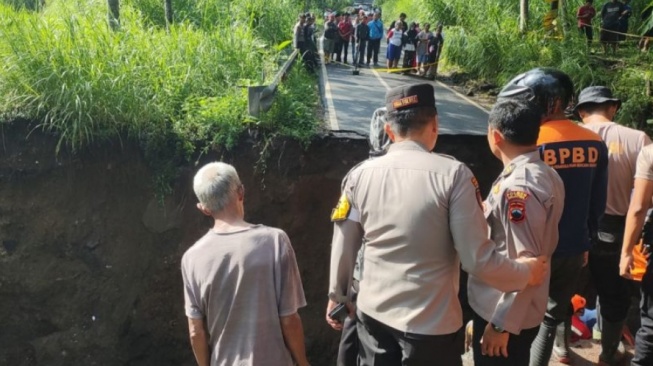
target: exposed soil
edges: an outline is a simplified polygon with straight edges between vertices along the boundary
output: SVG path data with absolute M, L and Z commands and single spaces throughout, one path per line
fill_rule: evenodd
M 438 80 L 448 85 L 460 93 L 475 101 L 477 103 L 489 110 L 495 103 L 497 98 L 496 98 L 501 89 L 501 86 L 482 80 L 475 79 L 468 74 L 454 71 L 452 72 L 445 72 L 438 76 Z
M 153 175 L 136 144 L 104 143 L 74 154 L 65 151 L 55 155 L 57 138 L 37 131 L 25 138 L 29 130 L 24 122 L 17 125 L 1 125 L 0 160 L 0 327 L 0 365 L 24 366 L 29 365 L 193 365 L 194 361 L 187 338 L 179 264 L 182 253 L 209 228 L 210 223 L 196 209 L 191 183 L 196 166 L 183 167 L 173 193 L 158 201 L 152 190 Z M 328 263 L 332 227 L 328 215 L 339 194 L 340 181 L 349 169 L 367 156 L 367 142 L 359 137 L 326 135 L 315 139 L 306 150 L 295 141 L 278 140 L 268 147 L 269 156 L 261 161 L 261 142 L 245 139 L 233 151 L 215 151 L 202 158 L 199 165 L 212 160 L 222 160 L 235 164 L 246 187 L 246 208 L 249 221 L 283 228 L 289 234 L 296 252 L 309 305 L 300 312 L 305 326 L 308 352 L 313 365 L 333 365 L 339 334 L 328 327 L 323 319 L 328 277 Z M 440 136 L 436 150 L 451 155 L 468 164 L 478 178 L 484 194 L 501 168 L 498 161 L 490 154 L 484 136 Z

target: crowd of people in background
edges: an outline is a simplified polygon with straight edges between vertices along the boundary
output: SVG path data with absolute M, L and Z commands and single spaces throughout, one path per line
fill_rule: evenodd
M 433 32 L 430 23 L 406 22 L 407 15 L 403 13 L 386 28 L 382 19 L 381 9 L 373 9 L 369 11 L 355 9 L 350 12 L 324 12 L 324 28 L 322 34 L 322 44 L 323 58 L 320 60 L 318 53 L 315 19 L 315 15 L 308 13 L 300 15 L 294 29 L 293 45 L 301 54 L 306 67 L 312 71 L 321 60 L 326 65 L 335 63 L 360 67 L 379 67 L 379 55 L 383 38 L 386 40 L 385 66 L 389 70 L 406 73 L 412 73 L 432 79 L 436 77 L 438 64 L 444 43 L 442 24 L 438 24 Z M 351 47 L 351 62 L 349 56 L 349 47 Z M 403 54 L 403 61 L 400 65 Z
M 601 6 L 600 15 L 600 41 L 606 54 L 610 48 L 615 54 L 620 43 L 626 41 L 628 37 L 639 38 L 638 47 L 643 52 L 648 51 L 650 40 L 653 35 L 653 26 L 649 29 L 641 36 L 629 33 L 629 23 L 630 19 L 633 14 L 633 10 L 630 4 L 631 0 L 609 0 Z M 584 4 L 578 8 L 576 15 L 578 22 L 578 29 L 587 39 L 588 45 L 591 45 L 594 35 L 592 22 L 597 14 L 593 0 L 586 0 Z M 641 20 L 646 21 L 650 18 L 653 10 L 653 5 L 648 5 L 641 13 Z

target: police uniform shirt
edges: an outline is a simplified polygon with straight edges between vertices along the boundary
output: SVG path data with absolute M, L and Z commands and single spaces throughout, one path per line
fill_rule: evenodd
M 494 243 L 490 241 L 480 204 L 478 185 L 470 170 L 463 164 L 451 158 L 431 153 L 415 141 L 404 141 L 391 145 L 386 155 L 363 163 L 350 172 L 343 183 L 343 195 L 332 217 L 334 223 L 329 291 L 329 297 L 336 302 L 348 301 L 354 263 L 362 241 L 366 242 L 357 305 L 363 313 L 397 330 L 424 335 L 441 335 L 455 332 L 462 327 L 462 311 L 458 300 L 459 266 L 461 261 L 464 269 L 506 292 L 520 290 L 527 285 L 529 274 L 528 266 L 514 262 L 496 252 Z
M 558 224 L 562 215 L 564 200 L 564 184 L 556 172 L 541 160 L 537 150 L 515 158 L 504 170 L 495 182 L 483 206 L 485 215 L 490 229 L 490 237 L 496 244 L 498 252 L 510 258 L 517 258 L 521 256 L 532 257 L 543 255 L 552 256 L 558 241 Z M 548 294 L 548 278 L 542 285 L 529 287 L 518 293 L 505 293 L 491 287 L 477 277 L 472 275 L 468 282 L 469 303 L 475 312 L 485 320 L 514 334 L 519 334 L 521 330 L 536 327 L 542 322 L 546 310 Z
M 606 208 L 605 213 L 609 215 L 621 216 L 625 216 L 628 210 L 631 192 L 633 187 L 637 156 L 642 149 L 647 145 L 651 143 L 650 139 L 644 132 L 623 126 L 613 122 L 596 122 L 582 125 L 595 133 L 601 137 L 607 146 L 608 152 L 608 186 Z

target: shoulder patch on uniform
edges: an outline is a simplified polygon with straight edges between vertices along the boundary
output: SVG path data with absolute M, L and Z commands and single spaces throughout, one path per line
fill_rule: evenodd
M 482 197 L 480 191 L 479 184 L 476 178 L 474 177 L 471 178 L 471 183 L 472 183 L 475 189 L 475 191 L 476 197 L 480 207 L 483 209 L 483 202 Z
M 517 223 L 524 221 L 526 218 L 526 208 L 525 203 L 528 198 L 530 194 L 522 190 L 509 190 L 504 194 L 508 204 L 508 210 L 507 214 L 510 221 Z
M 331 219 L 332 222 L 337 222 L 346 220 L 348 217 L 351 209 L 351 205 L 347 196 L 343 193 L 340 198 L 336 207 L 332 210 Z

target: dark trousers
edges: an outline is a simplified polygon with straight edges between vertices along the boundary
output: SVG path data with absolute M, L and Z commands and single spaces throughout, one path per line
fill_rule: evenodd
M 540 327 L 540 331 L 535 342 L 531 348 L 531 365 L 536 366 L 541 366 L 548 365 L 552 350 L 554 338 L 553 338 L 556 326 L 561 323 L 571 318 L 573 311 L 571 307 L 571 299 L 576 292 L 577 284 L 576 280 L 579 276 L 582 268 L 583 258 L 583 254 L 569 257 L 553 257 L 551 261 L 551 274 L 548 300 L 544 323 Z
M 625 217 L 609 215 L 604 215 L 599 225 L 598 238 L 594 240 L 594 244 L 589 256 L 589 268 L 599 297 L 601 317 L 610 322 L 620 322 L 625 320 L 627 316 L 630 302 L 631 288 L 629 281 L 619 275 L 619 266 L 621 251 L 621 244 L 623 240 L 625 221 Z
M 364 58 L 367 42 L 368 41 L 362 40 L 358 42 L 357 47 L 358 45 L 357 51 L 356 58 L 358 58 L 358 63 L 362 65 L 364 62 Z M 356 62 L 356 60 L 353 61 Z
M 339 62 L 343 61 L 346 63 L 347 63 L 347 59 L 349 44 L 349 40 L 341 40 L 341 46 L 339 49 L 339 51 L 337 57 L 337 61 Z M 341 56 L 344 51 L 344 58 L 341 58 Z
M 368 42 L 367 59 L 367 63 L 368 65 L 372 59 L 375 65 L 376 64 L 378 63 L 378 56 L 380 48 L 381 39 L 375 39 L 377 40 L 370 39 Z
M 635 351 L 635 355 L 630 366 L 648 366 L 653 365 L 653 291 L 642 286 L 642 298 L 640 303 L 641 311 L 641 325 L 636 334 Z M 650 263 L 647 269 L 651 269 Z
M 429 366 L 433 365 L 462 366 L 462 361 L 457 344 L 457 338 L 460 337 L 460 332 L 444 335 L 422 335 L 403 332 L 390 327 L 368 316 L 357 310 L 358 321 L 357 326 L 358 335 L 360 342 L 360 366 Z
M 412 68 L 414 63 L 416 52 L 417 51 L 404 51 L 403 68 Z
M 358 366 L 359 343 L 357 329 L 357 320 L 347 317 L 344 322 L 339 346 L 337 362 L 337 366 Z M 357 296 L 356 290 L 352 286 L 352 301 L 355 303 Z
M 336 61 L 340 62 L 341 61 L 340 57 L 342 46 L 343 48 L 342 39 L 339 37 L 337 37 L 334 41 L 334 46 L 333 53 L 336 57 Z
M 474 366 L 528 366 L 530 361 L 530 353 L 531 345 L 538 333 L 539 327 L 522 330 L 519 335 L 510 334 L 508 344 L 508 358 L 502 356 L 496 357 L 492 357 L 483 355 L 481 349 L 481 340 L 488 322 L 475 313 L 473 319 L 473 344 Z
M 569 257 L 553 257 L 551 261 L 551 274 L 546 316 L 550 318 L 555 319 L 558 323 L 568 319 L 573 315 L 573 310 L 571 307 L 571 299 L 575 293 L 577 288 L 577 279 L 581 271 L 583 262 L 583 254 Z
M 593 30 L 592 26 L 588 25 L 584 26 L 582 26 L 578 28 L 580 32 L 580 33 L 585 35 L 588 41 L 588 43 L 591 43 L 593 39 Z

